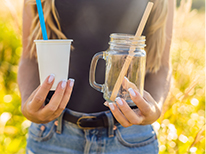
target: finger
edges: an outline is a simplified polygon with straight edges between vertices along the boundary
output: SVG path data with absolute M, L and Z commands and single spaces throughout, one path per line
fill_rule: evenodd
M 22 113 L 24 110 L 33 112 L 33 107 L 34 103 L 31 101 L 33 100 L 35 95 L 39 89 L 40 87 L 39 85 L 31 94 L 28 99 L 28 101 L 27 101 L 24 103 L 23 103 L 21 107 L 22 107 Z
M 143 94 L 143 98 L 148 102 L 155 102 L 155 101 L 151 95 L 146 91 L 144 90 Z
M 141 124 L 143 120 L 143 116 L 140 116 L 135 113 L 130 107 L 125 100 L 124 100 L 119 97 L 118 96 L 115 100 L 117 103 L 119 108 L 126 118 L 131 124 L 137 125 Z
M 118 108 L 116 104 L 114 103 L 110 103 L 108 104 L 111 111 L 118 122 L 124 127 L 128 127 L 132 125 L 125 117 L 122 113 Z
M 38 86 L 31 94 L 28 99 L 30 101 L 31 99 L 32 101 L 34 97 L 38 90 L 39 90 L 40 86 Z
M 130 94 L 130 96 L 133 101 L 137 106 L 142 113 L 143 115 L 147 115 L 150 114 L 151 110 L 151 107 L 149 103 L 146 102 L 148 101 L 145 101 L 138 91 L 134 90 L 131 88 L 128 89 L 128 90 Z
M 128 78 L 126 77 L 124 77 L 122 84 L 123 88 L 127 90 L 130 88 L 132 88 L 138 91 L 138 89 L 134 83 L 130 82 Z
M 63 96 L 67 85 L 67 81 L 66 80 L 62 80 L 58 85 L 55 92 L 50 100 L 50 102 L 41 110 L 40 111 L 39 115 L 40 113 L 43 119 L 44 119 L 49 116 L 50 116 L 56 112 L 56 110 L 57 110 L 59 106 L 61 101 L 62 101 Z
M 67 104 L 69 101 L 72 91 L 72 90 L 74 83 L 74 79 L 69 79 L 67 83 L 66 90 L 65 89 L 64 95 L 60 104 L 57 110 L 54 114 L 54 118 L 57 118 L 62 112 L 65 108 Z
M 72 79 L 69 79 L 69 81 L 67 83 L 67 87 L 65 91 L 64 96 L 63 96 L 61 104 L 59 105 L 59 109 L 60 108 L 64 109 L 69 101 L 69 100 L 71 96 L 72 90 L 74 85 L 74 81 L 76 80 Z
M 35 94 L 32 101 L 28 104 L 28 106 L 29 110 L 34 111 L 38 111 L 42 106 L 45 100 L 48 93 L 51 88 L 54 81 L 55 77 L 52 73 L 50 76 L 48 76 L 41 86 L 38 87 L 38 89 Z
M 104 105 L 107 107 L 109 107 L 108 103 L 109 104 L 106 100 L 106 102 L 104 102 Z

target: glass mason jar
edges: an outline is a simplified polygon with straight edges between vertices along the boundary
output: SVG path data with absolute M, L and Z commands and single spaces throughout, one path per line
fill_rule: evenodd
M 94 55 L 91 63 L 89 81 L 91 86 L 95 89 L 103 93 L 104 99 L 109 102 L 113 102 L 115 100 L 110 98 L 119 75 L 122 69 L 125 64 L 126 59 L 130 56 L 129 64 L 128 68 L 124 74 L 121 84 L 119 87 L 115 98 L 120 97 L 126 100 L 127 103 L 131 106 L 135 105 L 131 99 L 127 89 L 132 88 L 138 90 L 141 95 L 143 95 L 144 83 L 145 73 L 146 57 L 146 53 L 144 49 L 145 45 L 145 36 L 141 36 L 138 40 L 134 40 L 134 35 L 117 33 L 110 34 L 109 48 L 105 51 L 99 52 Z M 95 78 L 96 67 L 97 63 L 100 58 L 106 60 L 105 79 L 105 84 L 100 84 L 96 83 Z M 131 52 L 131 48 L 133 48 L 133 53 L 128 53 Z

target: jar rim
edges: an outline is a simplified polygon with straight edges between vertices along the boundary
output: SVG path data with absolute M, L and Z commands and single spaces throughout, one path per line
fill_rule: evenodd
M 125 39 L 123 40 L 127 39 L 125 40 L 130 40 L 134 39 L 135 35 L 131 34 L 123 33 L 112 33 L 111 35 L 110 33 L 110 39 L 111 37 L 114 38 Z M 143 41 L 145 41 L 145 36 L 143 35 L 141 36 L 140 36 L 138 40 Z
M 122 46 L 127 47 L 134 46 L 138 47 L 143 48 L 146 46 L 145 41 L 146 41 L 145 36 L 140 36 L 139 39 L 134 39 L 135 36 L 131 34 L 119 33 L 112 33 L 110 36 L 110 43 L 109 41 L 110 46 L 120 46 L 124 47 Z

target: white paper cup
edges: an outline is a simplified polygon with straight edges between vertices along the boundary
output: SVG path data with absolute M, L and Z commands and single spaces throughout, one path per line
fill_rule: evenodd
M 74 40 L 69 39 L 63 40 L 34 40 L 34 41 L 36 44 L 37 53 L 38 65 L 40 81 L 40 84 L 42 84 L 47 77 L 51 74 L 54 74 L 55 76 L 55 80 L 51 90 L 55 90 L 58 84 L 61 80 L 66 80 L 68 79 L 69 63 L 70 56 L 70 52 L 71 42 Z

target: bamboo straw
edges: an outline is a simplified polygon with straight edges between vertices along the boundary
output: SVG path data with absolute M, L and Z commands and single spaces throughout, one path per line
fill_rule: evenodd
M 113 89 L 110 99 L 111 101 L 115 101 L 115 99 L 118 93 L 120 87 L 123 81 L 125 75 L 127 71 L 133 57 L 135 53 L 134 52 L 136 48 L 133 46 L 131 46 L 129 51 L 129 55 L 127 57 L 120 73 Z M 147 20 L 151 11 L 152 7 L 153 7 L 153 3 L 152 2 L 148 2 L 147 6 L 141 20 L 138 28 L 135 35 L 134 39 L 137 40 L 138 40 L 141 35 L 144 28 Z

